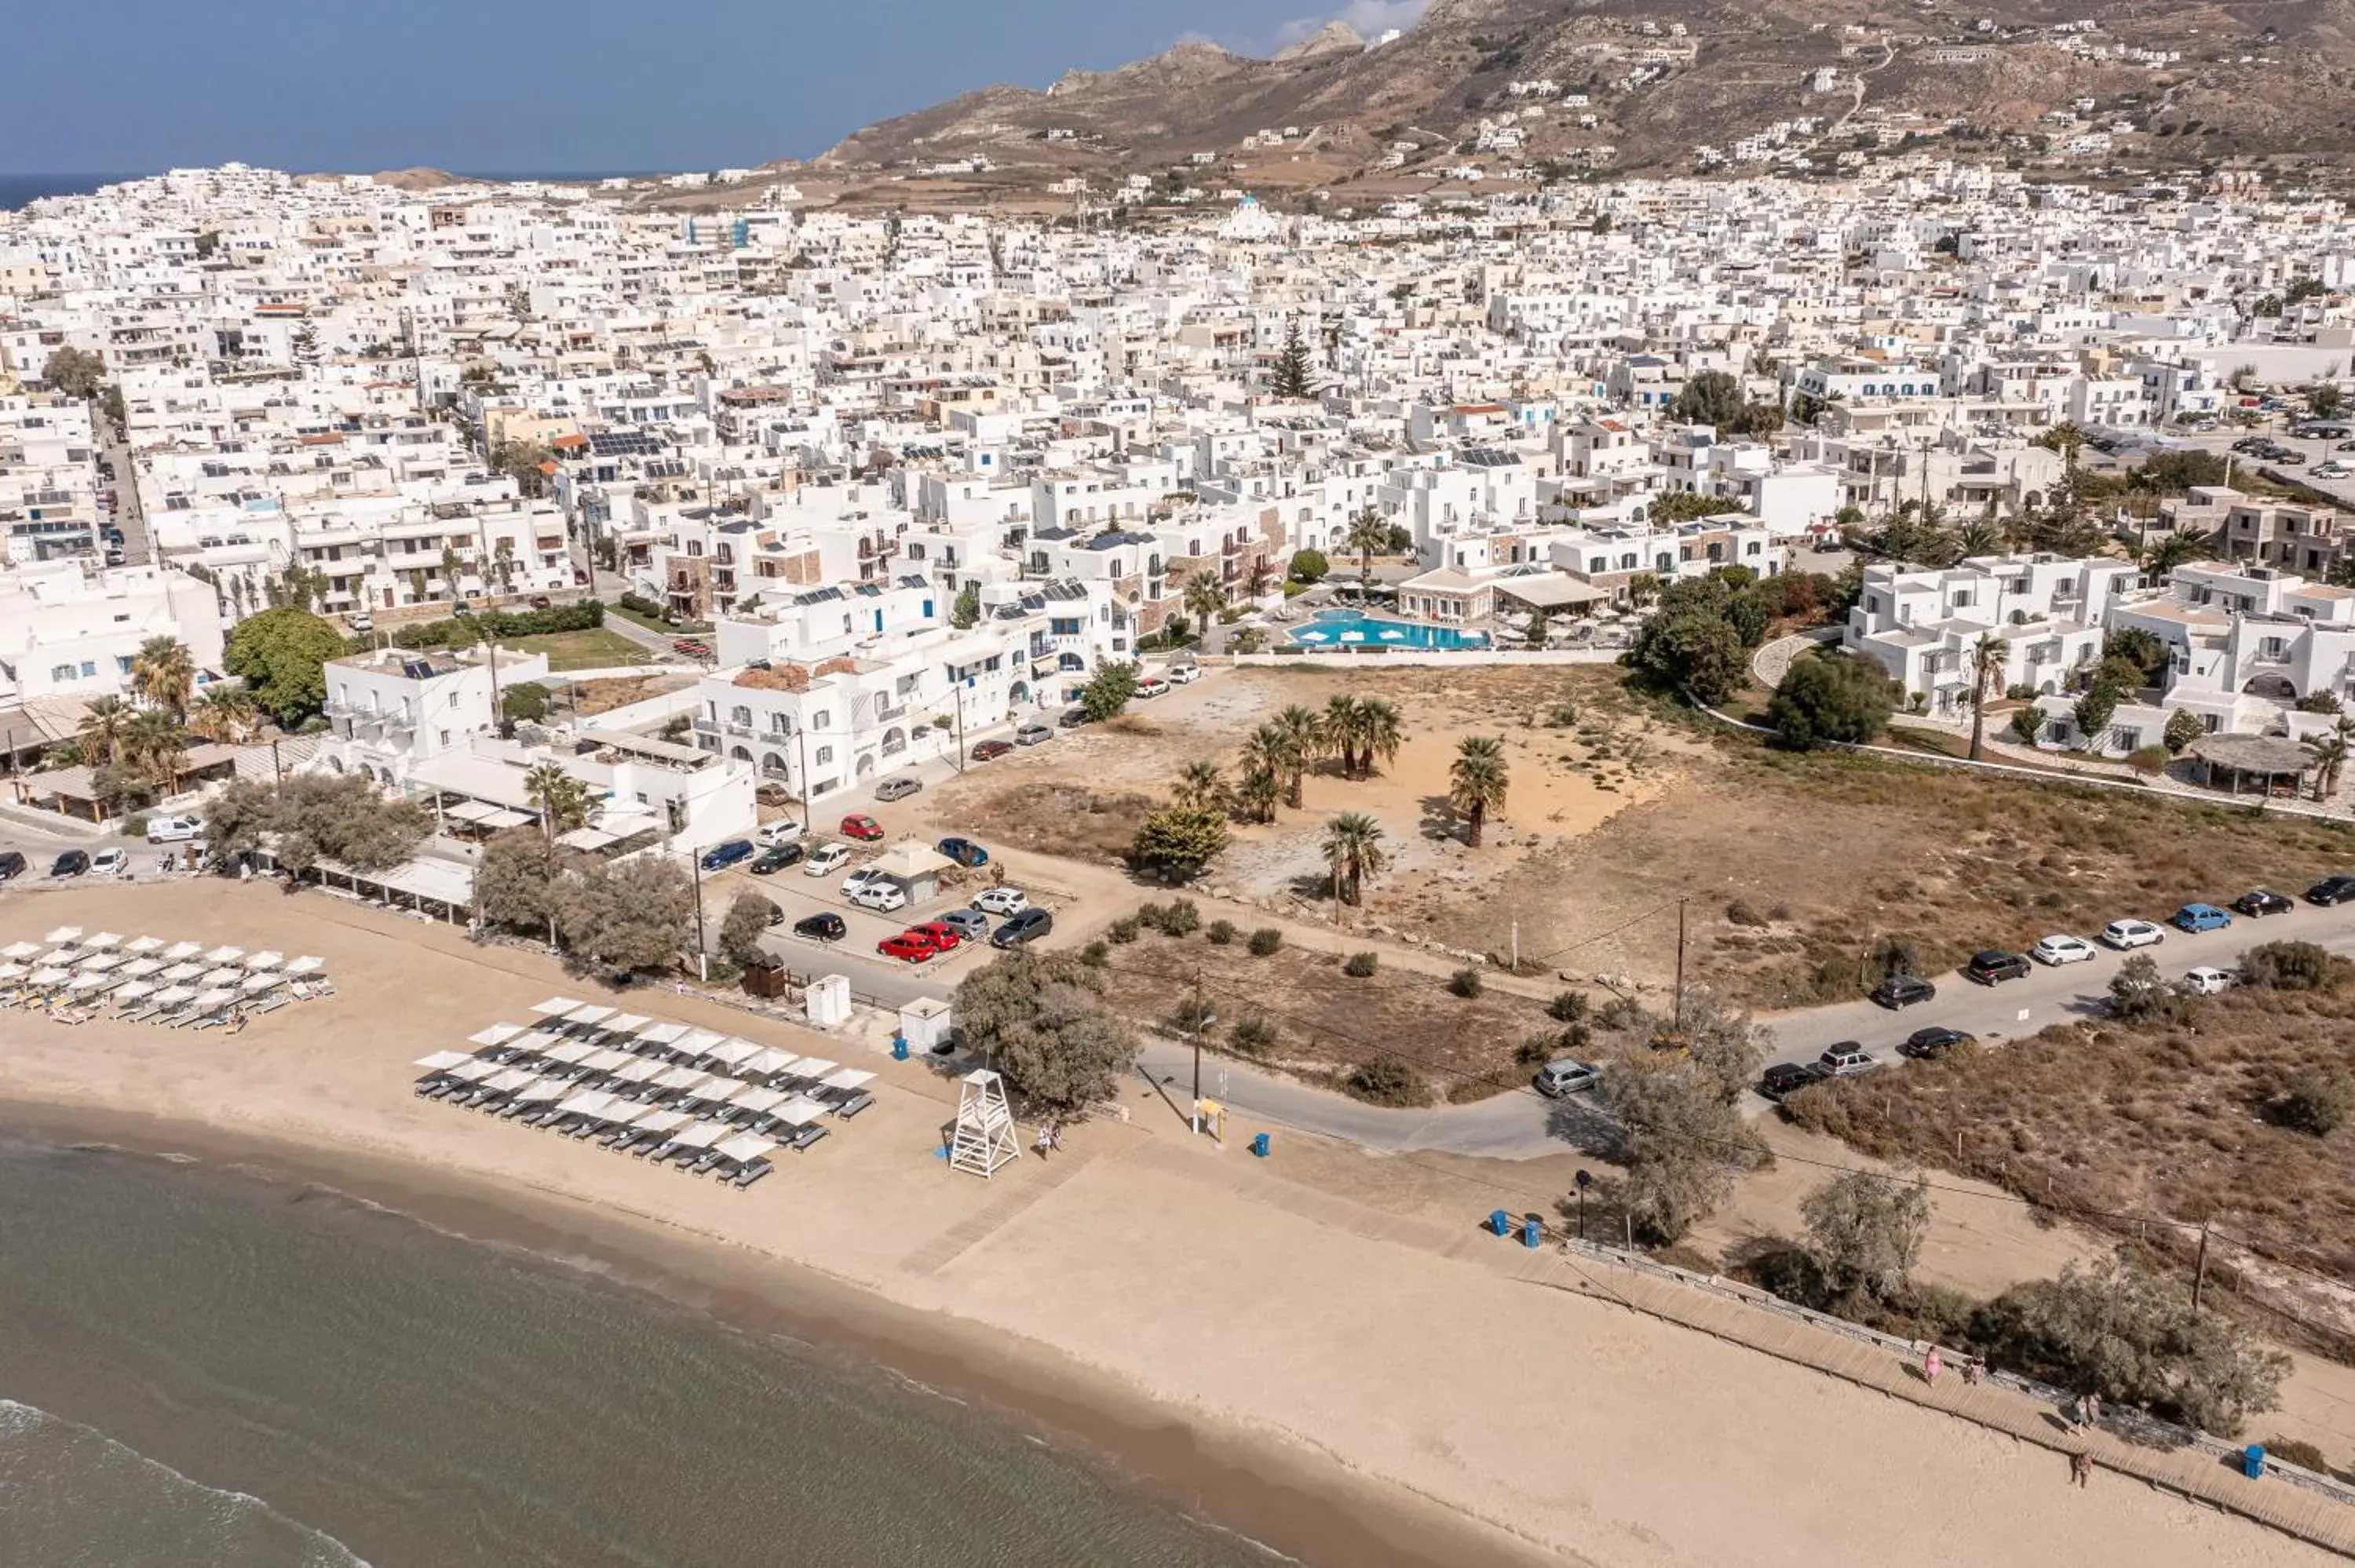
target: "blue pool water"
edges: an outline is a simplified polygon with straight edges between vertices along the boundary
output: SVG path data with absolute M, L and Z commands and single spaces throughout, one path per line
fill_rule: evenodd
M 1317 648 L 1351 647 L 1369 645 L 1425 650 L 1486 649 L 1491 641 L 1486 633 L 1462 631 L 1454 628 L 1380 619 L 1350 609 L 1334 609 L 1317 613 L 1309 625 L 1293 630 L 1288 635 L 1293 642 Z

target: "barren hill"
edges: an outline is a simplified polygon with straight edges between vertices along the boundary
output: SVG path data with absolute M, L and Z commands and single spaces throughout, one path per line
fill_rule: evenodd
M 1517 166 L 1551 176 L 1583 167 L 1662 174 L 1709 166 L 1762 171 L 1795 155 L 1825 171 L 1892 147 L 1953 143 L 1960 154 L 2036 165 L 2190 168 L 2267 161 L 2328 179 L 2355 149 L 2355 0 L 2097 0 L 2062 14 L 2047 0 L 1938 0 L 1902 5 L 1858 0 L 1436 0 L 1417 27 L 1375 47 L 1337 23 L 1268 60 L 1192 43 L 1109 72 L 1070 72 L 1046 90 L 999 84 L 857 132 L 817 161 L 817 170 L 855 181 L 861 172 L 985 161 L 1003 185 L 1204 168 L 1199 185 L 1310 188 L 1358 180 L 1399 181 L 1478 165 L 1492 178 Z

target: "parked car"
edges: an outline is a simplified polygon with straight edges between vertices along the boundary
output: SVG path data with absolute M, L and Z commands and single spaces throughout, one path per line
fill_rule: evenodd
M 923 938 L 943 952 L 953 950 L 961 946 L 964 938 L 963 931 L 948 921 L 936 919 L 913 925 L 908 928 L 908 934 Z
M 1915 1059 L 1933 1059 L 1959 1045 L 1974 1043 L 1975 1037 L 1965 1032 L 1943 1026 L 1932 1026 L 1915 1032 L 1897 1047 L 1900 1054 Z
M 1789 1094 L 1825 1080 L 1828 1075 L 1821 1068 L 1814 1065 L 1782 1063 L 1766 1067 L 1758 1086 L 1758 1092 L 1764 1097 L 1778 1101 Z
M 1870 1001 L 1888 1009 L 1899 1010 L 1934 999 L 1935 989 L 1932 982 L 1918 977 L 1902 974 L 1890 976 L 1870 993 Z
M 1058 720 L 1059 726 L 1065 729 L 1080 727 L 1092 721 L 1085 707 L 1075 705 L 1063 711 Z
M 2346 464 L 2334 461 L 2327 461 L 2314 466 L 2310 471 L 2310 477 L 2328 480 L 2344 479 L 2353 472 Z
M 2323 906 L 2333 906 L 2355 897 L 2355 875 L 2342 874 L 2329 876 L 2308 889 L 2305 896 L 2309 903 Z
M 752 861 L 748 869 L 753 875 L 772 874 L 801 862 L 806 853 L 799 843 L 784 843 L 764 851 Z
M 870 816 L 861 813 L 852 813 L 842 818 L 837 830 L 844 837 L 865 842 L 876 842 L 885 838 L 885 832 L 879 823 Z
M 199 817 L 186 814 L 174 814 L 148 819 L 146 840 L 152 844 L 186 842 L 200 837 L 204 832 L 204 822 Z
M 970 759 L 976 762 L 987 762 L 1010 754 L 1015 748 L 1014 742 L 1002 738 L 992 738 L 976 743 L 971 749 Z
M 725 842 L 711 848 L 701 857 L 701 869 L 706 872 L 719 872 L 752 858 L 756 849 L 750 839 L 741 839 Z
M 91 874 L 104 876 L 120 875 L 129 867 L 129 852 L 120 847 L 112 847 L 101 851 L 91 860 L 90 868 Z
M 999 886 L 986 890 L 972 899 L 972 908 L 990 915 L 1007 916 L 1018 913 L 1028 906 L 1027 895 L 1023 890 L 1013 886 Z
M 1826 1048 L 1816 1064 L 1827 1075 L 1833 1077 L 1855 1075 L 1869 1070 L 1876 1065 L 1875 1059 L 1858 1042 L 1841 1042 Z
M 914 964 L 927 962 L 938 956 L 939 950 L 932 944 L 911 933 L 902 933 L 884 939 L 878 944 L 877 950 L 879 955 Z
M 677 653 L 688 658 L 700 660 L 711 657 L 711 648 L 703 641 L 689 638 L 674 639 L 672 646 Z
M 1038 721 L 1030 721 L 1020 726 L 1015 733 L 1014 739 L 1017 745 L 1025 747 L 1042 744 L 1053 740 L 1056 733 L 1053 726 Z
M 1021 910 L 1006 920 L 991 937 L 992 944 L 1000 948 L 1008 948 L 1024 944 L 1049 934 L 1053 924 L 1050 913 L 1043 908 L 1031 907 Z
M 805 916 L 795 923 L 793 928 L 794 935 L 824 942 L 837 941 L 847 935 L 847 923 L 840 915 L 827 911 Z
M 1599 1081 L 1600 1068 L 1568 1057 L 1549 1063 L 1536 1074 L 1534 1083 L 1539 1091 L 1550 1097 L 1559 1098 L 1572 1093 L 1591 1089 Z
M 862 867 L 847 874 L 842 885 L 842 891 L 846 896 L 854 895 L 863 888 L 874 885 L 890 885 L 890 879 L 879 871 L 872 867 Z
M 890 913 L 905 907 L 909 902 L 907 893 L 897 885 L 887 881 L 875 881 L 849 892 L 849 901 L 861 907 L 882 913 Z
M 2004 980 L 2024 979 L 2030 971 L 2029 960 L 2022 955 L 1998 949 L 1989 949 L 1975 955 L 1963 970 L 1968 979 L 1991 986 Z
M 2179 908 L 2171 918 L 2171 924 L 2187 933 L 2198 933 L 2224 928 L 2232 925 L 2232 916 L 2224 909 L 2204 903 L 2190 903 Z
M 346 623 L 350 630 L 357 634 L 366 635 L 373 630 L 373 620 L 371 615 L 364 613 L 348 616 Z
M 2295 900 L 2259 887 L 2233 900 L 2230 907 L 2236 913 L 2252 917 L 2258 917 L 2292 912 L 2296 906 Z
M 989 916 L 977 909 L 968 908 L 949 911 L 940 916 L 937 923 L 953 928 L 963 941 L 978 941 L 988 936 L 990 926 Z
M 839 869 L 850 860 L 852 852 L 848 845 L 837 842 L 826 842 L 811 849 L 808 861 L 804 869 L 805 876 L 824 877 Z
M 28 864 L 26 856 L 19 851 L 0 852 L 0 883 L 27 874 Z
M 783 923 L 785 918 L 785 910 L 773 900 L 762 900 L 762 905 L 765 924 L 773 928 Z
M 968 868 L 975 868 L 986 865 L 990 858 L 986 848 L 964 837 L 952 836 L 941 840 L 936 847 L 939 853 Z
M 2041 938 L 2030 950 L 2029 956 L 2039 962 L 2053 967 L 2090 960 L 2096 956 L 2096 950 L 2091 944 L 2077 937 L 2062 934 L 2052 934 Z
M 792 819 L 783 819 L 762 825 L 754 835 L 755 842 L 765 849 L 797 842 L 805 836 L 805 830 L 803 824 Z
M 2200 966 L 2189 970 L 2179 983 L 2179 989 L 2189 994 L 2203 996 L 2219 994 L 2235 983 L 2233 972 L 2210 966 Z
M 545 594 L 532 595 L 528 601 L 530 609 L 544 610 L 551 608 L 552 602 L 550 597 Z
M 1167 670 L 1166 678 L 1170 684 L 1188 684 L 1200 680 L 1203 672 L 1198 663 L 1187 662 L 1174 664 Z
M 2101 934 L 2101 939 L 2105 945 L 2121 951 L 2156 945 L 2165 939 L 2165 932 L 2159 926 L 2146 920 L 2127 918 L 2115 921 L 2106 926 Z
M 1134 694 L 1140 699 L 1152 699 L 1167 694 L 1170 689 L 1170 682 L 1159 676 L 1147 675 L 1139 680 Z
M 57 856 L 53 863 L 49 875 L 58 878 L 77 877 L 90 871 L 91 861 L 89 853 L 79 850 L 69 850 Z

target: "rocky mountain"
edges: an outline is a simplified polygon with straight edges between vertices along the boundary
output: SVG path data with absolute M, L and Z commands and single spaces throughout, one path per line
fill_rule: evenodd
M 1303 190 L 1365 181 L 1377 189 L 1476 165 L 1493 179 L 1517 169 L 1553 178 L 1582 168 L 1657 174 L 1711 168 L 1762 172 L 1800 157 L 1820 172 L 1904 149 L 1953 145 L 1958 155 L 2037 166 L 2207 169 L 2263 164 L 2330 180 L 2355 149 L 2355 0 L 2091 0 L 2062 16 L 2045 0 L 1434 0 L 1417 26 L 1378 46 L 1337 22 L 1264 60 L 1196 42 L 1111 71 L 1068 73 L 1045 90 L 1000 84 L 858 132 L 817 161 L 814 173 L 840 175 L 979 166 L 1001 188 L 1086 175 L 1092 183 L 1186 167 L 1198 186 Z

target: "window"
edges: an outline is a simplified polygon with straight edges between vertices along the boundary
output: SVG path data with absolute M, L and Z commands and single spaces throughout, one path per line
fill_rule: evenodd
M 447 705 L 453 710 L 456 710 L 460 704 L 460 694 L 453 691 L 448 696 Z
M 451 744 L 451 732 L 445 729 L 438 732 L 440 745 L 446 747 Z
M 50 678 L 56 682 L 66 682 L 75 678 L 76 671 L 74 664 L 68 663 L 53 666 L 50 673 Z
M 84 661 L 80 666 L 80 673 L 83 678 L 93 678 L 97 673 L 95 661 Z
M 131 656 L 117 656 L 116 662 L 119 673 L 128 674 L 132 669 L 133 662 Z
M 817 749 L 814 761 L 815 766 L 824 766 L 831 763 L 834 756 L 834 748 L 830 747 L 822 747 Z
M 825 729 L 830 727 L 830 710 L 822 710 L 812 716 L 811 727 L 816 729 Z

